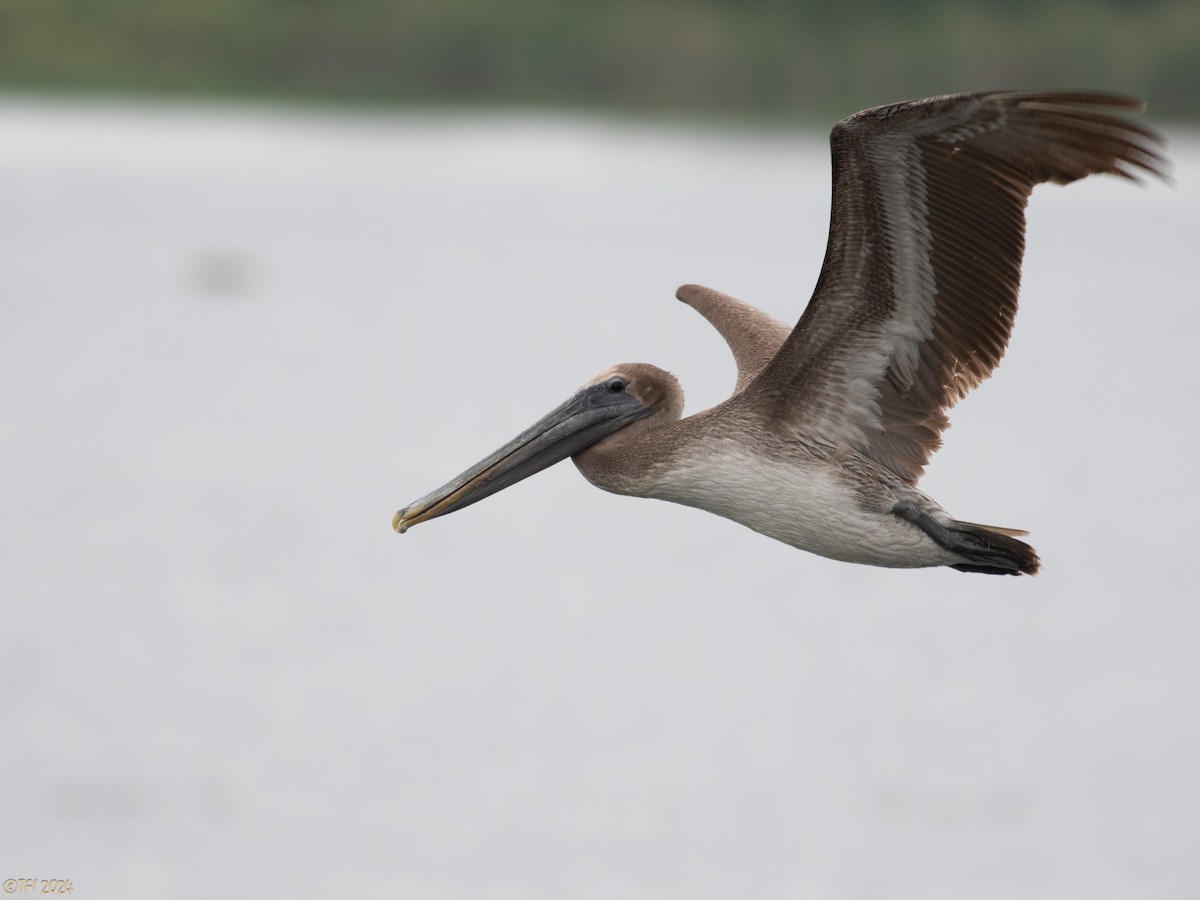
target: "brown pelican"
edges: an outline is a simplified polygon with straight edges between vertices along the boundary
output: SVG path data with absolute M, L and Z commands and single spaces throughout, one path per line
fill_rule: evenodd
M 999 92 L 952 95 L 872 108 L 843 120 L 832 129 L 832 211 L 826 256 L 811 300 L 794 329 L 732 297 L 693 284 L 679 288 L 677 297 L 707 318 L 734 352 L 738 373 L 733 396 L 711 409 L 683 418 L 683 392 L 674 375 L 648 364 L 622 364 L 606 370 L 521 435 L 447 484 L 395 514 L 396 531 L 467 506 L 569 456 L 589 482 L 610 492 L 669 500 L 716 513 L 797 548 L 842 561 L 892 567 L 950 566 L 963 571 L 1002 574 L 1036 573 L 1040 562 L 1033 548 L 1016 538 L 1026 532 L 956 520 L 915 486 L 940 442 L 950 407 L 990 375 L 1005 351 L 1015 317 L 1024 244 L 1024 208 L 1035 184 L 1066 184 L 1094 173 L 1168 178 L 1161 136 L 1121 115 L 1144 108 L 1134 99 L 1096 92 Z

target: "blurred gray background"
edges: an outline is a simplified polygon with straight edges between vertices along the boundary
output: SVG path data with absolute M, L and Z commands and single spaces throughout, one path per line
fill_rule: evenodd
M 838 16 L 799 4 L 410 4 L 282 4 L 262 0 L 198 7 L 130 3 L 0 10 L 0 379 L 0 878 L 69 879 L 83 898 L 381 895 L 428 898 L 1188 898 L 1200 895 L 1200 669 L 1195 585 L 1195 248 L 1200 229 L 1200 136 L 1192 127 L 1198 16 L 1190 4 L 1098 4 L 1076 18 L 1037 7 L 847 4 Z M 692 413 L 726 397 L 735 375 L 725 344 L 672 294 L 680 282 L 708 283 L 793 321 L 809 295 L 823 254 L 828 211 L 828 127 L 856 108 L 922 94 L 995 86 L 1097 86 L 1142 94 L 1171 141 L 1177 185 L 1138 187 L 1101 178 L 1033 194 L 1021 316 L 999 373 L 963 403 L 923 486 L 958 517 L 1030 529 L 1046 570 L 1032 580 L 860 568 L 812 557 L 695 510 L 599 493 L 566 463 L 463 512 L 395 536 L 391 514 L 495 448 L 611 363 L 652 361 L 681 377 Z

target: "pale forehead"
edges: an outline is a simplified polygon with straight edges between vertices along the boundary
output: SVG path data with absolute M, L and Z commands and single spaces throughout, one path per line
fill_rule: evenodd
M 621 366 L 613 366 L 600 373 L 587 381 L 585 386 L 591 386 L 602 382 L 614 376 L 620 375 L 622 377 L 629 379 L 629 375 L 623 372 Z

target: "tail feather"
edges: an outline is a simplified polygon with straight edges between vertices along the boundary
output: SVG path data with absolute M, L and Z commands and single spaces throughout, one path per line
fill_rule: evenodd
M 998 533 L 1010 537 L 1023 537 L 1027 536 L 1031 533 L 1026 530 L 1001 527 L 955 520 L 957 525 L 965 528 L 974 529 L 981 529 L 987 532 Z
M 966 562 L 951 565 L 959 571 L 991 574 L 1036 575 L 1040 568 L 1040 561 L 1034 548 L 1016 537 L 1027 535 L 1026 531 L 977 524 L 951 519 L 946 523 L 941 522 L 931 513 L 911 501 L 903 501 L 893 508 L 893 514 L 919 527 L 942 547 L 964 558 Z
M 963 522 L 955 520 L 954 526 L 950 531 L 952 538 L 947 548 L 967 558 L 970 562 L 952 566 L 957 570 L 967 572 L 980 572 L 990 574 L 1023 574 L 1036 575 L 1040 568 L 1040 559 L 1032 546 L 1011 536 L 1015 534 L 1027 534 L 1027 532 Z

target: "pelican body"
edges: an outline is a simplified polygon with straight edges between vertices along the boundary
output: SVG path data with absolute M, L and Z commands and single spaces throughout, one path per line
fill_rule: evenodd
M 901 568 L 941 566 L 992 574 L 1037 574 L 1040 562 L 1034 549 L 1017 538 L 1026 532 L 956 520 L 916 487 L 927 463 L 940 444 L 949 408 L 992 373 L 1005 351 L 1016 313 L 1028 196 L 1039 182 L 1068 183 L 1093 173 L 1168 178 L 1161 136 L 1121 114 L 1140 111 L 1140 102 L 1113 94 L 1089 92 L 998 92 L 944 96 L 868 109 L 840 122 L 832 132 L 833 193 L 827 253 L 813 296 L 794 329 L 735 298 L 694 284 L 680 287 L 676 296 L 710 321 L 731 348 L 739 372 L 732 397 L 712 408 L 684 418 L 683 390 L 672 374 L 647 363 L 621 364 L 601 373 L 524 433 L 450 482 L 395 514 L 396 531 L 460 509 L 570 456 L 591 484 L 618 494 L 661 499 L 716 513 L 799 549 L 846 562 Z

